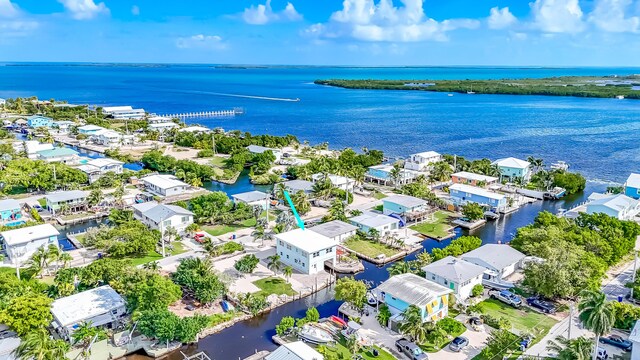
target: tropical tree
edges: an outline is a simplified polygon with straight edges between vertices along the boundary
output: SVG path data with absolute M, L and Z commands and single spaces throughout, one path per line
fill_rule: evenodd
M 276 274 L 278 273 L 278 272 L 281 268 L 282 264 L 280 260 L 280 255 L 276 254 L 272 255 L 267 258 L 268 262 L 267 267 L 271 270 Z
M 346 347 L 352 356 L 357 354 L 360 350 L 361 345 L 356 335 L 352 335 L 346 338 Z
M 307 194 L 303 191 L 301 190 L 294 194 L 293 193 L 292 199 L 291 199 L 298 213 L 301 215 L 307 214 L 311 209 L 311 205 L 310 203 Z
M 376 242 L 380 240 L 380 234 L 378 230 L 374 228 L 370 228 L 368 231 L 368 236 L 372 241 L 376 241 Z
M 592 345 L 591 340 L 585 337 L 579 337 L 575 339 L 568 339 L 562 336 L 559 336 L 554 340 L 549 341 L 546 348 L 551 353 L 555 354 L 554 359 L 561 360 L 587 360 L 591 358 Z
M 433 260 L 433 258 L 431 254 L 425 250 L 424 250 L 416 255 L 416 260 L 419 265 L 421 268 L 425 266 L 430 264 Z
M 91 322 L 82 322 L 74 332 L 72 337 L 74 344 L 81 344 L 83 357 L 88 360 L 91 356 L 91 345 L 97 338 L 102 337 L 106 335 L 103 329 L 93 326 Z
M 292 266 L 285 266 L 283 269 L 283 275 L 284 275 L 286 279 L 288 279 L 292 276 L 293 270 Z
M 403 313 L 403 320 L 399 327 L 400 331 L 404 334 L 409 336 L 416 342 L 420 344 L 425 342 L 430 332 L 433 330 L 434 326 L 431 322 L 423 322 L 422 316 L 422 312 L 416 305 L 410 305 Z
M 104 196 L 104 195 L 101 190 L 97 189 L 93 189 L 90 193 L 87 198 L 87 202 L 89 206 L 95 206 L 99 204 L 102 200 Z
M 70 348 L 69 344 L 62 340 L 52 340 L 46 329 L 42 328 L 27 334 L 22 340 L 19 346 L 14 350 L 13 354 L 17 360 L 51 360 L 66 359 L 66 354 Z
M 63 253 L 57 245 L 53 244 L 49 244 L 46 250 L 47 264 L 57 263 L 60 259 Z
M 43 247 L 39 247 L 32 255 L 29 260 L 29 269 L 33 272 L 35 277 L 40 277 L 45 270 L 47 269 L 48 265 L 49 256 L 46 249 Z
M 376 318 L 381 325 L 386 327 L 392 315 L 392 314 L 389 308 L 386 304 L 383 304 L 379 306 L 378 313 L 376 316 Z
M 255 205 L 251 207 L 251 209 L 253 216 L 256 220 L 256 223 L 263 211 L 263 207 L 259 205 Z
M 390 177 L 395 187 L 397 188 L 400 182 L 400 181 L 402 174 L 402 167 L 400 163 L 396 162 L 393 166 L 389 173 L 389 177 Z
M 261 226 L 257 226 L 253 232 L 250 234 L 257 240 L 261 240 L 261 246 L 264 246 L 264 241 L 270 237 L 270 236 L 266 230 L 265 232 L 265 228 Z
M 362 281 L 349 277 L 344 277 L 339 279 L 336 283 L 335 290 L 335 299 L 345 301 L 352 305 L 358 309 L 362 309 L 366 302 L 366 298 L 367 288 L 366 284 Z
M 595 347 L 593 353 L 593 359 L 596 360 L 597 354 L 597 349 L 600 337 L 610 332 L 615 321 L 615 310 L 611 302 L 606 300 L 606 296 L 602 291 L 585 290 L 581 292 L 581 298 L 578 306 L 579 314 L 579 318 L 585 327 L 595 333 Z
M 451 165 L 445 161 L 441 161 L 433 164 L 431 172 L 429 176 L 430 179 L 435 182 L 440 182 L 449 181 L 453 172 Z
M 161 242 L 162 244 L 162 256 L 164 257 L 166 256 L 165 249 L 165 243 L 169 244 L 170 245 L 172 240 L 176 239 L 179 235 L 178 231 L 173 227 L 172 226 L 168 226 L 168 227 L 164 229 L 164 231 Z M 166 243 L 165 241 L 166 238 Z
M 480 204 L 474 202 L 470 202 L 462 206 L 462 214 L 471 221 L 476 221 L 482 219 L 484 216 L 484 210 Z
M 143 268 L 150 271 L 155 272 L 157 272 L 159 269 L 159 262 L 157 261 L 153 261 L 143 264 Z
M 391 276 L 409 273 L 414 273 L 415 269 L 413 268 L 412 263 L 405 261 L 399 261 L 391 265 L 388 269 L 389 275 Z

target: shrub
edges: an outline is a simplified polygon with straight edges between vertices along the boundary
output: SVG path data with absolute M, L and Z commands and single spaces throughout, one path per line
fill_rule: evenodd
M 295 323 L 295 319 L 292 317 L 283 317 L 281 320 L 280 325 L 279 323 L 276 327 L 276 332 L 278 336 L 282 336 L 288 333 L 290 329 L 294 327 Z
M 507 329 L 511 328 L 511 324 L 509 320 L 503 317 L 496 318 L 490 315 L 483 314 L 481 317 L 485 324 L 496 329 Z
M 252 273 L 256 268 L 259 262 L 259 260 L 255 255 L 251 254 L 250 255 L 246 255 L 239 259 L 234 265 L 235 269 L 241 272 L 246 273 Z
M 458 321 L 450 317 L 446 317 L 437 322 L 436 326 L 441 329 L 445 331 L 448 335 L 456 336 L 464 332 L 466 329 L 465 325 Z
M 480 296 L 484 293 L 484 289 L 483 285 L 479 284 L 477 284 L 472 288 L 471 295 L 472 297 L 476 297 Z

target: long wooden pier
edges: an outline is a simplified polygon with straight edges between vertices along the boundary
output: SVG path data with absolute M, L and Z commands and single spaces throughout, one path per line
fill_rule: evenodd
M 193 112 L 174 114 L 170 114 L 161 115 L 159 116 L 173 118 L 178 118 L 182 119 L 182 118 L 205 117 L 221 117 L 241 115 L 244 114 L 244 110 L 241 108 L 235 108 L 231 110 L 218 110 L 197 112 Z

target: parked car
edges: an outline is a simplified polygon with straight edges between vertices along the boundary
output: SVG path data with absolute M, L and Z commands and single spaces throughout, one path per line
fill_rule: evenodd
M 408 356 L 412 360 L 427 360 L 428 356 L 422 350 L 418 345 L 408 340 L 403 338 L 396 341 L 395 343 L 397 350 L 403 353 Z
M 600 347 L 598 347 L 597 350 L 598 351 L 596 359 L 599 360 L 606 360 L 610 357 L 609 356 L 606 350 Z
M 531 307 L 539 310 L 547 314 L 554 314 L 556 311 L 556 306 L 551 303 L 543 300 L 537 297 L 529 297 L 531 298 L 527 298 L 527 304 Z
M 598 340 L 604 344 L 608 344 L 615 347 L 622 349 L 626 351 L 630 351 L 632 350 L 632 346 L 633 344 L 628 340 L 624 339 L 620 336 L 616 335 L 611 335 L 607 337 L 602 337 Z
M 499 300 L 516 308 L 520 307 L 522 304 L 522 300 L 520 296 L 516 295 L 511 292 L 507 290 L 497 291 L 499 290 L 489 290 L 489 294 L 491 298 Z
M 460 351 L 469 344 L 469 340 L 465 337 L 459 336 L 452 340 L 449 346 L 450 350 L 455 351 L 453 352 L 458 352 Z

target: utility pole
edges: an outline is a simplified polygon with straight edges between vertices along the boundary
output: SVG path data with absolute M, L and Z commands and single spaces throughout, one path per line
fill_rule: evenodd
M 215 132 L 212 132 L 212 144 L 213 154 L 215 155 L 217 154 L 216 150 L 215 139 Z
M 637 249 L 634 249 L 634 263 L 632 277 L 632 283 L 635 283 L 636 277 L 637 265 L 638 255 L 637 257 L 638 252 Z M 631 286 L 630 299 L 633 299 L 633 294 L 634 288 L 632 287 Z
M 571 340 L 571 330 L 573 321 L 574 301 L 570 302 L 570 309 L 568 327 L 568 334 L 567 339 L 570 340 Z

